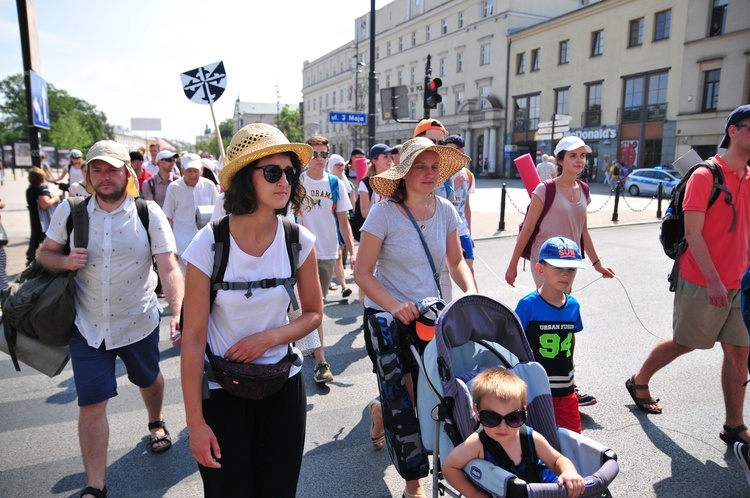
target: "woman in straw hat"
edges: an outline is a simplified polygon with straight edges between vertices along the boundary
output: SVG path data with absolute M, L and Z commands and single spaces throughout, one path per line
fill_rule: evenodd
M 387 310 L 403 324 L 412 327 L 419 314 L 415 302 L 440 294 L 428 259 L 417 231 L 423 235 L 437 270 L 446 264 L 454 281 L 464 292 L 477 292 L 470 271 L 462 256 L 458 232 L 460 220 L 454 207 L 448 200 L 434 195 L 433 191 L 469 162 L 469 157 L 450 147 L 434 145 L 432 141 L 422 136 L 403 143 L 400 164 L 372 178 L 371 183 L 375 191 L 390 199 L 373 205 L 362 229 L 358 260 L 354 270 L 355 281 L 365 292 L 365 327 L 369 315 Z M 368 407 L 372 419 L 371 434 L 374 443 L 377 436 L 382 433 L 382 416 L 380 404 L 375 400 Z M 403 497 L 408 498 L 425 496 L 420 480 L 407 481 Z M 407 386 L 412 394 L 411 357 L 405 349 L 399 355 L 402 368 L 407 374 Z M 370 339 L 370 335 L 366 330 L 365 341 L 368 353 L 374 365 L 375 355 Z M 409 220 L 409 211 L 415 220 L 416 226 Z
M 214 228 L 210 223 L 199 232 L 183 255 L 188 264 L 186 286 L 190 291 L 185 296 L 181 365 L 182 384 L 191 451 L 198 463 L 206 496 L 263 496 L 294 497 L 303 454 L 306 417 L 306 396 L 299 361 L 291 366 L 288 378 L 279 391 L 262 399 L 246 399 L 229 393 L 213 382 L 209 382 L 210 396 L 202 400 L 202 381 L 204 369 L 204 352 L 208 343 L 213 355 L 233 362 L 272 365 L 289 358 L 289 345 L 316 329 L 322 321 L 322 294 L 319 286 L 313 236 L 306 228 L 298 226 L 300 249 L 296 275 L 301 315 L 290 324 L 286 316 L 291 299 L 284 285 L 254 289 L 251 295 L 245 290 L 218 290 L 214 303 L 210 304 L 211 278 L 214 260 Z M 290 264 L 281 217 L 290 209 L 297 211 L 306 194 L 298 180 L 302 166 L 310 160 L 313 148 L 304 144 L 289 143 L 281 131 L 269 125 L 252 123 L 238 131 L 232 139 L 227 152 L 227 163 L 218 178 L 226 190 L 224 204 L 227 213 L 231 244 L 224 282 L 255 282 L 266 279 L 282 281 L 290 277 Z M 293 347 L 293 353 L 301 360 L 301 353 Z

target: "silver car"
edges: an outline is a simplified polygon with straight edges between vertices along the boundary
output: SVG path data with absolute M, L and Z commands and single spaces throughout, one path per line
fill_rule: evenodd
M 633 170 L 626 178 L 625 181 L 625 189 L 633 196 L 638 196 L 642 194 L 655 195 L 659 184 L 663 184 L 663 193 L 665 197 L 671 195 L 672 190 L 680 181 L 682 176 L 677 170 L 671 169 L 647 168 Z

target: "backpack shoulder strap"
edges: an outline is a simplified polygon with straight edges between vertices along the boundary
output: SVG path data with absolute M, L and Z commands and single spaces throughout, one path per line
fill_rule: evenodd
M 69 197 L 67 200 L 70 206 L 71 212 L 68 218 L 66 226 L 69 238 L 72 232 L 75 247 L 82 248 L 87 247 L 89 226 L 88 225 L 88 212 L 87 207 L 92 195 L 85 198 L 79 197 Z
M 214 260 L 211 281 L 210 304 L 214 302 L 217 293 L 221 286 L 228 262 L 230 243 L 229 220 L 229 215 L 212 222 L 212 227 L 214 235 L 214 244 L 211 246 L 214 253 Z
M 146 200 L 142 198 L 136 198 L 135 203 L 139 219 L 140 219 L 141 223 L 146 230 L 149 242 L 149 248 L 151 245 L 151 238 L 149 230 L 150 219 L 149 218 L 148 205 Z
M 556 184 L 553 179 L 548 179 L 543 182 L 545 186 L 545 199 L 543 209 L 538 221 L 537 226 L 549 211 L 554 201 L 556 193 Z
M 708 159 L 699 165 L 707 167 L 711 171 L 713 178 L 713 187 L 711 196 L 708 205 L 709 208 L 716 202 L 722 190 L 728 193 L 728 189 L 724 185 L 724 177 L 720 167 L 710 159 Z
M 290 298 L 292 309 L 296 310 L 300 308 L 293 288 L 296 284 L 296 274 L 299 261 L 299 255 L 301 251 L 301 245 L 299 242 L 299 229 L 298 225 L 285 217 L 281 217 L 284 230 L 285 239 L 285 243 L 290 264 L 290 278 L 285 281 L 284 286 Z
M 590 197 L 590 189 L 589 185 L 585 182 L 579 179 L 576 179 L 586 198 Z

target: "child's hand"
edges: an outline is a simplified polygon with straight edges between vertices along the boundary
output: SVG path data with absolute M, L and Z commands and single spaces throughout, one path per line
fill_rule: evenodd
M 585 485 L 583 477 L 574 472 L 563 472 L 558 478 L 558 484 L 561 488 L 564 484 L 566 486 L 570 497 L 573 498 L 582 495 L 585 490 Z

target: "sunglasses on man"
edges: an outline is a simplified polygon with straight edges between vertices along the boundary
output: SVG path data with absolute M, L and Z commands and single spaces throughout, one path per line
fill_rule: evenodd
M 313 154 L 313 159 L 317 159 L 319 157 L 324 159 L 329 157 L 330 153 L 326 151 L 320 152 L 314 151 Z
M 526 421 L 526 410 L 520 409 L 505 415 L 501 415 L 491 410 L 481 410 L 478 414 L 480 423 L 487 428 L 493 428 L 499 426 L 504 419 L 507 426 L 511 428 L 520 428 Z
M 291 185 L 295 184 L 299 179 L 300 173 L 297 168 L 290 166 L 282 169 L 280 165 L 267 165 L 260 167 L 254 169 L 257 170 L 262 170 L 264 179 L 268 182 L 274 184 L 281 180 L 282 175 L 286 175 L 287 182 Z

